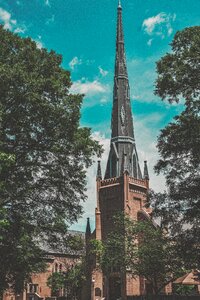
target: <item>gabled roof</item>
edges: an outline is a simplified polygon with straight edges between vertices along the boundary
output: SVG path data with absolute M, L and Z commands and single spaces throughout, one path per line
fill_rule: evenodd
M 190 285 L 200 285 L 200 271 L 196 270 L 191 271 L 193 272 L 188 273 L 181 277 L 175 280 L 173 283 L 177 284 Z
M 40 248 L 48 255 L 52 255 L 71 256 L 80 256 L 84 253 L 85 249 L 85 233 L 80 231 L 69 230 L 66 234 L 65 237 L 60 237 L 61 241 L 61 243 L 59 244 L 55 244 L 49 245 L 45 239 L 45 238 L 40 240 L 38 243 Z M 62 244 L 62 240 L 65 239 L 67 240 L 70 236 L 74 237 L 75 236 L 80 237 L 83 243 L 83 248 L 79 250 L 76 250 L 69 247 L 65 247 L 64 244 L 63 242 Z

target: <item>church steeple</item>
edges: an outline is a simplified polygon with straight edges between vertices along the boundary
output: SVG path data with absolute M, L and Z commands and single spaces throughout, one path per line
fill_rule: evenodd
M 86 236 L 89 237 L 90 237 L 91 233 L 90 220 L 91 219 L 87 218 L 86 232 Z
M 101 162 L 99 159 L 98 164 L 97 172 L 96 179 L 97 180 L 101 180 L 102 178 L 101 166 Z
M 146 180 L 149 180 L 149 175 L 148 170 L 147 161 L 144 161 L 144 174 L 143 178 Z
M 122 17 L 122 8 L 120 0 L 119 0 L 118 4 L 117 15 L 117 30 L 116 47 L 115 70 L 114 80 L 113 99 L 112 119 L 111 126 L 112 132 L 111 136 L 111 140 L 110 151 L 106 171 L 105 178 L 117 177 L 122 175 L 125 168 L 129 173 L 131 177 L 142 179 L 135 143 L 132 117 L 130 99 L 130 90 L 127 70 L 125 54 L 124 39 Z M 124 166 L 125 161 L 124 158 L 124 154 L 126 154 L 126 166 Z

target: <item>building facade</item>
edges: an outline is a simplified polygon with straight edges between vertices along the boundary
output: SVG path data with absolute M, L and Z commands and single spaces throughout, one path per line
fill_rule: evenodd
M 111 131 L 110 150 L 104 179 L 102 176 L 100 161 L 98 163 L 97 176 L 96 180 L 97 192 L 96 223 L 95 239 L 104 241 L 113 227 L 113 217 L 116 213 L 121 212 L 128 214 L 132 220 L 137 220 L 141 218 L 150 218 L 150 209 L 145 208 L 149 186 L 149 178 L 147 164 L 146 160 L 144 163 L 144 173 L 141 172 L 135 141 L 130 99 L 130 91 L 128 75 L 126 63 L 122 17 L 122 8 L 119 0 L 117 12 L 117 28 L 116 47 L 115 70 L 114 78 L 113 101 L 111 127 Z M 126 299 L 126 296 L 140 295 L 145 294 L 146 287 L 143 278 L 133 278 L 128 271 L 124 274 L 117 274 L 113 274 L 110 278 L 106 278 L 97 265 L 93 270 L 91 280 L 91 300 L 99 300 L 105 298 L 111 300 L 122 299 Z
M 53 249 L 41 242 L 41 247 L 45 254 L 44 259 L 45 259 L 46 267 L 44 271 L 39 273 L 35 273 L 31 274 L 30 278 L 25 285 L 24 291 L 19 294 L 14 293 L 13 291 L 8 289 L 3 296 L 3 300 L 43 300 L 41 299 L 51 300 L 62 299 L 71 300 L 69 295 L 67 289 L 63 288 L 59 288 L 56 292 L 48 285 L 48 280 L 53 274 L 58 273 L 66 273 L 76 265 L 82 261 L 82 257 L 85 253 L 84 244 L 85 246 L 85 235 L 83 232 L 73 231 L 69 231 L 68 235 L 76 237 L 82 241 L 81 245 L 83 248 L 77 251 L 69 249 L 68 251 L 62 250 L 58 247 L 58 249 Z M 83 295 L 84 299 L 88 299 L 85 296 L 85 289 L 83 289 Z

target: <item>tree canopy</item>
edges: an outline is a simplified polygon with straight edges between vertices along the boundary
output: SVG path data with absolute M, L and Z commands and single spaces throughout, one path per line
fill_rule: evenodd
M 69 299 L 73 300 L 77 300 L 81 299 L 81 293 L 86 282 L 86 278 L 87 274 L 85 272 L 85 264 L 84 259 L 83 257 L 81 261 L 72 267 L 67 269 L 65 272 L 59 273 L 54 273 L 50 275 L 48 279 L 47 284 L 52 290 L 54 296 L 58 296 L 60 290 L 63 290 L 64 294 L 63 296 L 68 298 Z
M 190 101 L 199 100 L 200 92 L 200 84 L 199 80 L 200 76 L 199 62 L 200 56 L 200 26 L 196 26 L 194 27 L 186 28 L 183 30 L 176 33 L 173 40 L 171 44 L 172 52 L 168 53 L 157 62 L 157 69 L 158 77 L 156 82 L 156 86 L 155 93 L 163 99 L 168 100 L 169 102 L 180 101 L 183 97 L 186 101 L 186 105 L 188 105 Z
M 165 216 L 165 220 L 171 227 L 171 234 L 177 235 L 177 239 L 180 243 L 179 249 L 185 250 L 179 254 L 187 253 L 187 258 L 188 266 L 193 267 L 200 267 L 200 258 L 198 253 L 200 253 L 200 203 L 200 140 L 200 25 L 195 27 L 187 28 L 176 33 L 171 45 L 172 49 L 171 53 L 167 53 L 157 64 L 157 71 L 158 75 L 156 83 L 155 93 L 163 99 L 171 102 L 180 102 L 184 104 L 183 111 L 177 116 L 162 130 L 158 139 L 158 150 L 161 158 L 156 164 L 155 169 L 158 174 L 162 173 L 166 176 L 167 191 L 164 195 L 159 194 L 155 195 L 157 212 Z
M 0 27 L 0 165 L 0 266 L 0 290 L 4 289 L 9 283 L 14 283 L 14 288 L 19 289 L 23 287 L 23 281 L 34 268 L 32 262 L 40 261 L 41 252 L 38 246 L 38 241 L 61 244 L 68 225 L 77 220 L 82 212 L 81 202 L 86 199 L 85 191 L 86 185 L 86 169 L 92 162 L 92 155 L 101 155 L 101 148 L 98 143 L 91 138 L 90 128 L 80 127 L 80 111 L 84 95 L 72 95 L 69 90 L 71 85 L 70 73 L 61 67 L 62 57 L 53 51 L 49 52 L 45 49 L 38 49 L 35 42 L 28 38 L 24 39 Z M 12 254 L 19 271 L 23 268 L 20 287 L 16 282 L 14 266 L 6 267 L 6 263 L 10 258 Z M 14 247 L 19 249 L 14 254 Z
M 133 276 L 141 276 L 146 279 L 150 288 L 148 293 L 157 294 L 164 288 L 164 286 L 173 279 L 172 274 L 179 268 L 181 268 L 181 263 L 176 253 L 176 249 L 170 237 L 157 225 L 150 220 L 132 221 L 128 215 L 118 214 L 114 218 L 114 228 L 109 234 L 105 241 L 92 241 L 91 252 L 96 254 L 99 265 L 103 271 L 104 274 L 109 278 L 113 273 L 117 272 L 123 276 L 124 273 L 128 272 Z

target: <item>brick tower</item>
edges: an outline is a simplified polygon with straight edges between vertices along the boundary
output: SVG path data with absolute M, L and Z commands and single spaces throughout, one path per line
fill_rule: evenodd
M 97 186 L 97 198 L 95 239 L 100 240 L 105 240 L 108 234 L 112 229 L 113 224 L 112 217 L 118 212 L 124 212 L 129 215 L 131 219 L 136 220 L 142 216 L 144 218 L 149 218 L 148 212 L 145 207 L 149 185 L 149 178 L 147 164 L 146 160 L 144 163 L 144 172 L 142 176 L 135 141 L 130 99 L 130 90 L 126 63 L 124 41 L 122 18 L 122 8 L 119 0 L 117 12 L 117 27 L 116 48 L 115 71 L 114 79 L 113 100 L 112 116 L 111 127 L 112 131 L 110 145 L 110 150 L 104 180 L 102 177 L 100 162 L 98 162 L 97 176 L 96 180 Z M 93 272 L 92 277 L 92 300 L 101 299 L 104 297 L 109 300 L 115 300 L 119 298 L 126 299 L 126 296 L 136 295 L 140 295 L 144 293 L 144 281 L 140 278 L 132 278 L 131 274 L 127 271 L 123 276 L 123 280 L 119 280 L 116 275 L 111 278 L 107 279 L 97 267 Z

